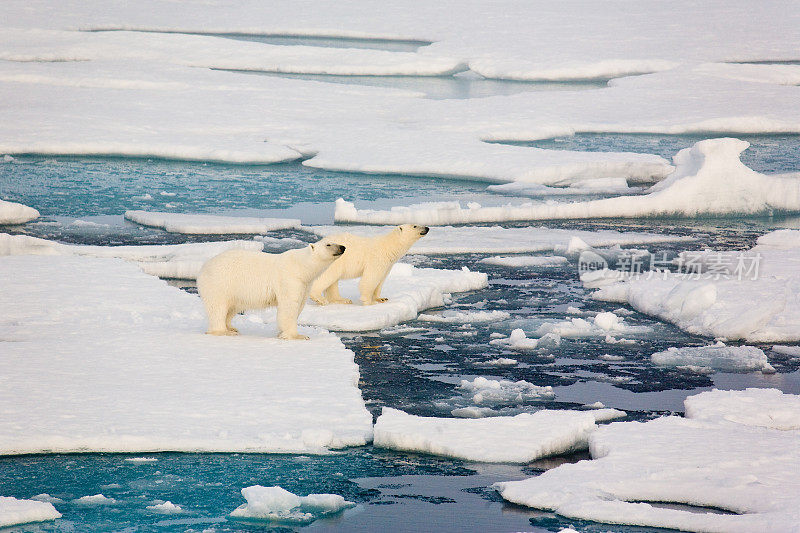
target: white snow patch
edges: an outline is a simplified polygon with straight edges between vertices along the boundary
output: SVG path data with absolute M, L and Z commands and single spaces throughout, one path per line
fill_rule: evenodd
M 139 271 L 136 266 L 119 260 L 64 256 L 0 256 L 0 278 L 15 280 L 0 292 L 0 343 L 2 347 L 0 401 L 0 454 L 99 452 L 143 453 L 161 451 L 203 452 L 324 453 L 327 449 L 366 444 L 372 437 L 372 419 L 357 387 L 359 373 L 352 354 L 333 334 L 304 327 L 310 341 L 293 342 L 276 339 L 276 324 L 240 323 L 241 336 L 221 338 L 205 335 L 206 323 L 200 299 Z
M 527 463 L 543 457 L 559 455 L 586 448 L 588 434 L 595 430 L 596 411 L 578 411 L 544 410 L 533 413 L 523 413 L 512 417 L 502 416 L 479 418 L 445 418 L 423 417 L 408 414 L 398 410 L 385 407 L 376 421 L 374 443 L 376 447 L 430 454 L 482 462 Z
M 522 255 L 514 255 L 510 256 L 497 256 L 481 259 L 480 263 L 502 266 L 513 268 L 538 267 L 557 267 L 562 266 L 568 263 L 567 257 L 559 256 L 544 256 Z
M 53 507 L 52 503 L 40 501 L 19 499 L 11 497 L 0 496 L 0 528 L 35 522 L 54 520 L 63 516 Z
M 35 209 L 19 203 L 6 201 L 0 199 L 0 224 L 22 224 L 37 218 L 40 216 L 40 212 Z
M 766 373 L 775 372 L 762 349 L 751 346 L 728 346 L 722 343 L 718 343 L 710 346 L 690 347 L 671 347 L 666 350 L 652 354 L 651 359 L 654 364 L 661 366 L 700 368 L 725 372 L 747 372 L 760 370 Z
M 278 486 L 266 487 L 256 485 L 242 489 L 242 494 L 247 502 L 230 513 L 231 517 L 244 519 L 259 520 L 297 524 L 307 524 L 319 518 L 336 513 L 356 505 L 346 500 L 342 496 L 331 494 L 312 494 L 302 497 L 288 491 Z
M 505 254 L 555 251 L 559 253 L 577 253 L 573 239 L 579 239 L 585 248 L 624 245 L 690 241 L 688 237 L 648 233 L 628 232 L 624 233 L 610 230 L 590 231 L 556 229 L 540 227 L 504 228 L 499 226 L 445 226 L 432 228 L 430 232 L 411 247 L 410 253 L 433 255 L 442 254 L 481 253 Z M 393 228 L 385 226 L 348 226 L 347 231 L 357 235 L 372 236 L 388 232 Z M 303 228 L 322 237 L 342 232 L 342 226 L 307 226 Z
M 185 214 L 162 212 L 153 212 L 129 210 L 125 212 L 124 218 L 141 225 L 161 228 L 168 232 L 186 234 L 260 234 L 278 230 L 299 228 L 301 224 L 300 219 L 263 218 L 226 216 L 199 214 Z
M 457 324 L 481 323 L 487 322 L 498 322 L 508 319 L 511 315 L 504 311 L 495 310 L 489 311 L 470 311 L 446 310 L 438 314 L 420 314 L 418 319 L 423 321 L 444 323 Z
M 600 428 L 589 436 L 589 447 L 593 460 L 562 465 L 531 479 L 494 484 L 504 499 L 521 505 L 550 510 L 569 518 L 607 523 L 726 533 L 743 533 L 753 531 L 794 531 L 800 520 L 800 486 L 796 474 L 800 465 L 800 433 L 793 429 L 779 430 L 770 427 L 797 423 L 797 396 L 783 395 L 777 391 L 757 392 L 750 390 L 733 392 L 714 391 L 687 399 L 686 418 L 671 416 L 645 422 L 614 423 Z M 657 506 L 650 503 L 671 503 L 726 510 L 730 514 L 701 512 Z M 782 413 L 780 420 L 770 420 L 763 412 Z

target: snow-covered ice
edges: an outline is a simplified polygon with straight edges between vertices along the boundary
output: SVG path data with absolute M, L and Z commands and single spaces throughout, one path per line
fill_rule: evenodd
M 539 386 L 524 380 L 514 381 L 502 379 L 498 380 L 481 377 L 477 377 L 472 380 L 462 380 L 457 388 L 469 401 L 476 405 L 493 406 L 509 403 L 521 403 L 534 400 L 548 400 L 553 399 L 555 395 L 551 386 Z
M 800 338 L 800 230 L 781 230 L 760 237 L 756 246 L 746 253 L 731 252 L 723 253 L 707 252 L 702 255 L 709 260 L 718 257 L 717 265 L 725 268 L 676 273 L 660 272 L 632 276 L 618 271 L 602 270 L 583 274 L 581 278 L 586 288 L 599 288 L 592 296 L 603 301 L 627 303 L 638 311 L 666 320 L 691 333 L 715 338 L 753 342 L 797 342 Z
M 515 351 L 529 351 L 538 349 L 551 348 L 557 347 L 561 341 L 561 337 L 555 333 L 546 333 L 538 338 L 528 338 L 524 330 L 520 328 L 515 328 L 508 337 L 501 336 L 491 340 L 489 344 L 493 345 L 502 346 Z
M 242 336 L 221 338 L 204 335 L 206 323 L 200 299 L 141 272 L 136 266 L 117 259 L 32 255 L 0 257 L 0 278 L 15 280 L 0 292 L 0 341 L 3 353 L 0 365 L 0 454 L 71 452 L 120 452 L 185 451 L 320 453 L 327 449 L 366 444 L 372 437 L 372 419 L 357 387 L 359 372 L 353 356 L 333 334 L 310 328 L 301 328 L 312 340 L 294 343 L 277 339 L 275 324 L 238 323 Z
M 715 421 L 727 421 L 750 426 L 756 426 L 788 431 L 800 430 L 800 396 L 784 393 L 776 389 L 767 389 L 749 388 L 743 391 L 734 391 L 716 390 L 704 392 L 687 398 L 684 403 L 686 416 L 691 419 Z
M 800 467 L 800 433 L 789 428 L 775 429 L 782 422 L 772 423 L 760 411 L 794 413 L 781 421 L 797 421 L 797 396 L 749 390 L 743 391 L 715 391 L 687 399 L 687 418 L 669 416 L 646 422 L 617 422 L 600 428 L 588 436 L 592 460 L 562 465 L 527 480 L 504 482 L 495 485 L 504 499 L 521 505 L 551 510 L 569 518 L 600 522 L 721 533 L 764 531 L 796 531 L 800 518 L 800 485 L 796 473 Z M 653 505 L 667 503 L 690 505 L 701 509 L 689 510 Z M 721 509 L 729 513 L 696 512 L 704 508 Z
M 446 310 L 439 314 L 420 314 L 418 318 L 420 320 L 431 322 L 462 324 L 490 322 L 497 322 L 508 319 L 511 315 L 508 312 L 496 310 L 488 311 L 482 311 L 478 310 L 474 311 Z
M 545 252 L 552 251 L 565 254 L 580 253 L 580 249 L 575 248 L 575 242 L 580 241 L 585 248 L 621 245 L 646 244 L 687 241 L 692 239 L 681 236 L 634 232 L 619 232 L 611 230 L 590 231 L 557 229 L 542 227 L 503 228 L 499 226 L 444 226 L 432 228 L 427 235 L 412 246 L 409 253 L 414 254 L 507 253 Z M 348 226 L 347 231 L 358 235 L 371 236 L 388 232 L 392 228 L 385 226 Z M 303 228 L 321 237 L 341 232 L 343 226 L 307 226 Z
M 198 243 L 189 243 L 174 245 L 136 245 L 116 246 L 70 245 L 23 235 L 10 235 L 0 233 L 0 255 L 68 255 L 125 259 L 135 263 L 146 273 L 159 277 L 181 279 L 195 279 L 205 261 L 222 252 L 231 249 L 244 249 L 260 251 L 264 248 L 262 242 L 242 240 Z
M 187 234 L 260 234 L 277 230 L 299 228 L 302 221 L 295 219 L 264 218 L 175 213 L 129 210 L 123 215 L 126 219 L 141 225 L 161 228 L 168 232 Z
M 0 496 L 0 528 L 10 527 L 15 525 L 59 519 L 62 515 L 54 507 L 52 503 L 33 500 L 18 499 L 11 497 Z
M 97 494 L 93 495 L 89 495 L 77 498 L 71 502 L 78 505 L 92 506 L 107 505 L 112 505 L 118 502 L 113 498 L 107 497 L 102 494 Z
M 558 455 L 587 448 L 587 435 L 596 429 L 596 415 L 624 416 L 623 412 L 603 413 L 599 411 L 571 411 L 545 410 L 508 417 L 464 418 L 440 418 L 415 416 L 392 408 L 383 408 L 382 414 L 378 418 L 375 425 L 374 446 L 412 452 L 417 452 L 482 462 L 527 463 L 543 457 Z
M 481 259 L 480 263 L 507 267 L 512 268 L 522 268 L 529 267 L 546 268 L 563 266 L 568 263 L 567 258 L 562 256 L 546 256 L 524 255 L 512 255 L 510 256 L 495 256 Z
M 146 507 L 147 510 L 155 512 L 161 514 L 179 514 L 184 512 L 184 509 L 180 505 L 174 504 L 169 501 L 165 501 L 165 502 L 152 505 Z
M 725 372 L 738 372 L 761 371 L 767 373 L 776 372 L 770 364 L 765 353 L 761 349 L 751 346 L 728 346 L 722 343 L 710 346 L 688 347 L 671 347 L 666 350 L 652 354 L 651 359 L 654 364 L 661 366 L 700 368 Z
M 342 496 L 333 494 L 311 494 L 301 497 L 278 486 L 267 487 L 256 485 L 242 489 L 242 494 L 247 502 L 230 513 L 230 517 L 252 520 L 261 520 L 292 524 L 307 524 L 319 518 L 336 513 L 356 505 L 355 503 L 345 500 Z
M 0 199 L 0 224 L 22 224 L 37 218 L 41 215 L 37 210 L 25 205 L 19 203 L 7 201 Z

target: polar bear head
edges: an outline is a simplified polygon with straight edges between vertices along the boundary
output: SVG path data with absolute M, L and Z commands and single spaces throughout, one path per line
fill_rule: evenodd
M 327 263 L 331 262 L 343 254 L 345 250 L 345 246 L 333 242 L 326 238 L 311 244 L 309 246 L 312 256 L 319 261 Z
M 420 225 L 408 224 L 404 224 L 397 227 L 394 231 L 396 233 L 400 236 L 402 241 L 412 244 L 418 240 L 429 232 L 429 227 Z

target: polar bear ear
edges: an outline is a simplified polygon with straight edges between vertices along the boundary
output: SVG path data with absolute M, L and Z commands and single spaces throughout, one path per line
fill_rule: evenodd
M 309 245 L 312 251 L 316 250 L 315 249 L 315 245 L 313 243 Z
M 399 229 L 402 233 L 403 229 L 402 224 L 400 227 L 399 225 Z

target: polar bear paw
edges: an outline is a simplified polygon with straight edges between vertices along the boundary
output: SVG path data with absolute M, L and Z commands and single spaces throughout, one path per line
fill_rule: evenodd
M 239 334 L 238 330 L 234 329 L 236 328 L 232 328 L 229 330 L 220 330 L 212 331 L 210 330 L 206 332 L 206 334 L 218 336 L 235 336 Z
M 352 299 L 340 298 L 339 299 L 329 300 L 329 303 L 336 304 L 352 304 Z
M 378 297 L 380 298 L 375 298 L 375 302 L 378 303 L 384 303 L 388 301 L 388 298 L 382 297 Z
M 309 336 L 303 335 L 296 333 L 280 333 L 278 337 L 279 339 L 286 340 L 309 340 Z

